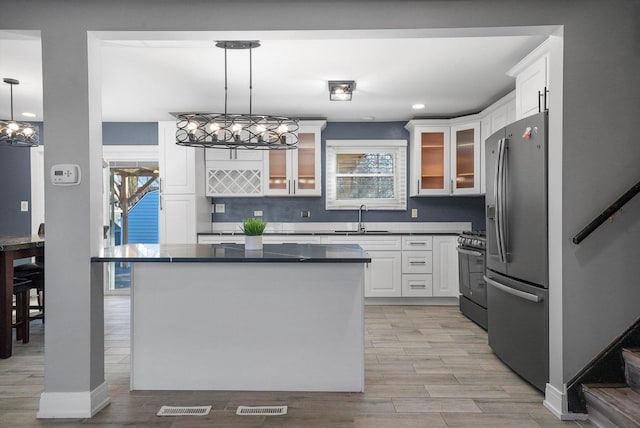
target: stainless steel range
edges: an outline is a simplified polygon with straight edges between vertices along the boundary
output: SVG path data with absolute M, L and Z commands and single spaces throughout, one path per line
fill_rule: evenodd
M 484 231 L 471 231 L 463 232 L 458 238 L 458 245 L 457 250 L 459 254 L 460 299 L 459 302 L 461 312 L 470 319 L 486 330 L 488 326 L 487 307 L 487 297 L 486 284 L 483 277 L 486 269 L 486 237 Z

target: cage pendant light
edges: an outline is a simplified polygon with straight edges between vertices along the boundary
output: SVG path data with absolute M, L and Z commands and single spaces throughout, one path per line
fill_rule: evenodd
M 224 113 L 173 113 L 177 119 L 176 144 L 186 146 L 222 149 L 274 150 L 293 149 L 297 148 L 298 140 L 298 120 L 293 118 L 260 114 L 254 114 L 252 110 L 252 49 L 260 46 L 260 41 L 217 41 L 216 46 L 224 49 Z M 228 113 L 227 108 L 228 89 L 227 50 L 249 50 L 249 106 L 248 113 Z
M 10 120 L 0 120 L 0 144 L 13 147 L 33 147 L 39 145 L 39 141 L 38 128 L 30 123 L 15 121 L 13 115 L 13 86 L 19 84 L 18 80 L 11 78 L 4 78 L 3 82 L 10 85 Z

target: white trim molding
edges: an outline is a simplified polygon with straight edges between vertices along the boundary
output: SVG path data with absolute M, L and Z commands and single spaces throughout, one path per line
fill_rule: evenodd
M 31 205 L 30 209 L 31 213 L 31 233 L 36 234 L 40 224 L 45 222 L 45 210 L 44 203 L 45 199 L 44 194 L 45 179 L 44 168 L 44 146 L 38 146 L 30 149 L 31 199 Z
M 118 161 L 159 161 L 159 145 L 102 145 L 103 153 L 103 157 L 107 162 Z
M 547 383 L 545 389 L 545 398 L 543 402 L 544 407 L 548 409 L 551 413 L 559 419 L 564 421 L 567 420 L 588 420 L 588 415 L 580 413 L 570 413 L 568 410 L 568 406 L 566 392 L 566 385 L 563 392 L 559 390 L 551 384 Z
M 110 404 L 110 398 L 107 383 L 104 382 L 93 390 L 84 392 L 43 392 L 40 397 L 40 403 L 39 410 L 36 415 L 38 419 L 69 418 L 91 418 L 101 410 Z

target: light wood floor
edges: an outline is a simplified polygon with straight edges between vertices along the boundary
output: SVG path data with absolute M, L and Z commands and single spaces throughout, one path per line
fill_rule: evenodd
M 14 357 L 0 361 L 0 427 L 42 426 L 75 426 L 79 425 L 185 427 L 207 426 L 218 427 L 470 427 L 537 427 L 578 426 L 572 423 L 561 423 L 542 406 L 543 395 L 520 379 L 495 357 L 488 346 L 486 333 L 459 313 L 457 307 L 366 306 L 366 385 L 364 393 L 232 392 L 228 391 L 194 392 L 129 392 L 129 297 L 110 296 L 105 299 L 105 368 L 111 396 L 111 404 L 92 419 L 76 420 L 37 420 L 35 416 L 43 386 L 43 327 L 39 321 L 33 321 L 31 342 L 26 345 L 14 342 Z M 207 416 L 161 417 L 154 416 L 162 405 L 192 406 L 213 405 L 212 412 Z M 288 405 L 287 416 L 235 416 L 238 405 Z

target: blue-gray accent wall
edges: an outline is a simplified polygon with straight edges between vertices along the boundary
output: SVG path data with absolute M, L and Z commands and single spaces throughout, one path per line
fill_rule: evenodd
M 213 222 L 236 222 L 247 217 L 253 217 L 253 210 L 262 210 L 266 221 L 277 222 L 357 222 L 357 214 L 355 210 L 325 210 L 325 198 L 324 191 L 322 197 L 280 197 L 214 198 L 213 203 L 225 203 L 225 212 L 212 214 Z M 369 211 L 363 214 L 365 222 L 406 222 L 467 221 L 472 222 L 475 230 L 485 230 L 484 203 L 484 196 L 442 196 L 440 197 L 409 197 L 406 211 L 385 211 L 381 210 Z M 327 140 L 342 139 L 403 139 L 409 141 L 409 133 L 404 127 L 406 122 L 329 122 L 322 133 L 322 165 L 323 175 L 326 168 L 325 149 Z M 418 208 L 418 218 L 412 219 L 410 213 L 413 208 Z M 301 217 L 301 211 L 311 211 L 311 216 L 307 218 Z M 326 189 L 324 174 L 322 180 L 322 188 Z M 406 162 L 410 163 L 410 152 Z
M 158 122 L 103 122 L 102 127 L 102 145 L 158 145 Z
M 31 233 L 31 182 L 30 159 L 30 148 L 0 146 L 0 189 L 0 235 L 19 235 Z M 43 127 L 41 122 L 30 122 L 39 128 L 40 143 L 43 144 Z M 21 212 L 21 201 L 29 201 L 29 211 Z

